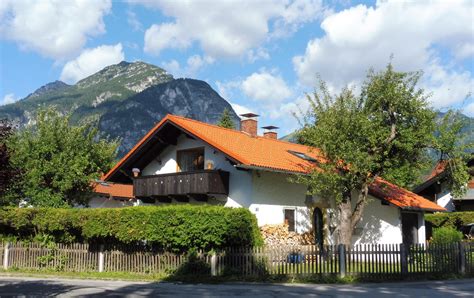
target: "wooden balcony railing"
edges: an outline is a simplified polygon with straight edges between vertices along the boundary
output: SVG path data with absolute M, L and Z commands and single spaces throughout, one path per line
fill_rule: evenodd
M 180 196 L 193 195 L 228 195 L 229 191 L 229 172 L 218 170 L 200 170 L 202 171 L 182 172 L 145 176 L 138 177 L 134 179 L 134 195 L 138 198 L 147 197 L 151 198 L 156 197 Z

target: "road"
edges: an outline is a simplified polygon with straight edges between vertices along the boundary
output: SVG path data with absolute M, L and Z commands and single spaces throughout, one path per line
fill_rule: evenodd
M 328 297 L 368 297 L 372 298 L 385 297 L 427 297 L 431 298 L 440 297 L 474 297 L 474 279 L 446 281 L 408 282 L 400 283 L 382 283 L 347 285 L 305 284 L 265 284 L 243 283 L 209 284 L 189 284 L 118 281 L 40 278 L 0 276 L 0 296 L 57 296 L 61 297 L 90 296 L 129 296 L 186 297 Z

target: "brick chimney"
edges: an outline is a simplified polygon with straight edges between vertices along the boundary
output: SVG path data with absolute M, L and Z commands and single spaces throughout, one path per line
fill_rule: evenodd
M 258 115 L 253 113 L 247 113 L 239 115 L 245 118 L 241 119 L 240 128 L 241 131 L 246 133 L 253 137 L 257 137 L 257 122 L 256 117 L 258 117 Z
M 275 130 L 279 128 L 275 126 L 265 126 L 261 128 L 265 129 L 264 130 L 264 132 L 263 137 L 266 138 L 273 139 L 277 139 L 277 132 Z

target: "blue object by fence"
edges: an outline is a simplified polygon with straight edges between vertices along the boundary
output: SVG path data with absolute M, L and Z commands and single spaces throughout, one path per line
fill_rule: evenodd
M 288 255 L 287 260 L 288 263 L 293 263 L 298 264 L 304 262 L 305 258 L 304 254 L 302 253 L 292 253 Z

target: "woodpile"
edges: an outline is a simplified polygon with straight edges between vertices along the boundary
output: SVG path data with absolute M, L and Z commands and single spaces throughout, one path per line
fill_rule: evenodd
M 314 236 L 311 231 L 300 234 L 294 232 L 290 232 L 287 224 L 281 224 L 277 225 L 265 225 L 260 228 L 261 233 L 264 240 L 265 245 L 269 246 L 280 245 L 307 245 L 314 244 Z

